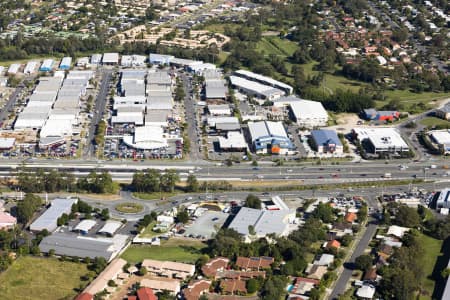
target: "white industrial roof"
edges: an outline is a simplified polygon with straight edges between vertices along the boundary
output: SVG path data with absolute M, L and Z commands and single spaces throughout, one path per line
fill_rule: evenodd
M 12 74 L 16 74 L 18 72 L 21 65 L 19 64 L 11 64 L 8 69 L 7 72 L 7 73 Z
M 0 149 L 9 149 L 13 147 L 15 143 L 16 138 L 6 138 L 0 137 Z
M 357 296 L 361 298 L 368 299 L 372 299 L 374 295 L 376 290 L 375 287 L 374 287 L 370 285 L 364 285 L 358 289 L 356 293 Z
M 404 148 L 408 148 L 408 146 L 401 136 L 399 132 L 395 128 L 387 127 L 368 128 L 364 128 L 360 127 L 361 128 L 353 128 L 354 132 L 357 134 L 357 138 L 361 141 L 367 139 L 369 139 L 376 148 L 385 148 L 389 147 Z
M 102 233 L 106 233 L 112 235 L 122 226 L 122 222 L 110 220 L 105 223 L 105 225 L 97 232 Z
M 156 149 L 166 147 L 168 146 L 167 140 L 164 136 L 164 132 L 162 126 L 148 125 L 140 126 L 135 128 L 134 138 L 130 136 L 124 136 L 124 142 L 129 145 L 135 148 L 142 149 Z
M 208 105 L 208 109 L 211 115 L 231 115 L 232 112 L 230 106 L 227 104 L 223 104 L 219 105 Z
M 262 121 L 260 122 L 250 122 L 249 121 L 248 126 L 252 140 L 253 141 L 257 140 L 264 137 L 273 136 L 287 138 L 287 134 L 282 122 Z
M 230 123 L 239 124 L 239 121 L 237 117 L 208 117 L 207 121 L 209 126 L 214 127 L 215 127 L 217 123 Z
M 76 198 L 57 198 L 51 202 L 51 206 L 37 219 L 30 225 L 30 230 L 37 231 L 41 231 L 45 229 L 51 232 L 56 229 L 57 225 L 57 220 L 63 213 L 70 214 L 72 205 L 78 201 Z
M 441 130 L 439 131 L 431 131 L 430 133 L 434 140 L 439 144 L 446 145 L 450 144 L 450 132 L 447 130 Z
M 218 137 L 220 148 L 246 148 L 247 144 L 244 137 L 242 133 L 233 131 L 229 131 L 226 138 L 221 136 Z
M 289 103 L 290 106 L 293 113 L 297 119 L 321 119 L 328 118 L 328 114 L 321 103 L 316 101 L 304 100 L 298 101 L 293 101 Z
M 91 229 L 96 225 L 96 221 L 95 220 L 91 220 L 87 219 L 89 220 L 84 220 L 79 223 L 74 229 L 76 231 L 82 231 L 87 232 Z
M 275 80 L 272 78 L 258 74 L 245 70 L 239 70 L 234 72 L 236 74 L 250 78 L 253 78 L 261 82 L 265 82 L 270 85 L 274 86 L 278 86 L 282 88 L 288 89 L 291 93 L 293 89 L 290 85 L 289 85 L 279 81 Z
M 33 73 L 35 71 L 38 64 L 38 62 L 36 61 L 29 61 L 26 65 L 24 69 L 24 73 L 27 74 Z
M 237 76 L 230 76 L 229 79 L 230 77 L 231 84 L 240 88 L 251 91 L 254 93 L 266 96 L 266 97 L 270 97 L 272 95 L 281 95 L 279 96 L 286 94 L 282 90 L 266 85 Z
M 119 54 L 117 53 L 104 53 L 103 55 L 102 62 L 105 63 L 113 63 L 117 64 L 119 60 Z
M 114 124 L 119 123 L 117 124 L 132 123 L 136 125 L 143 125 L 144 121 L 144 117 L 142 112 L 138 114 L 119 114 L 116 116 L 112 116 L 111 121 Z
M 67 119 L 49 118 L 42 127 L 40 134 L 40 137 L 61 137 L 65 136 L 72 135 L 72 131 L 73 119 Z

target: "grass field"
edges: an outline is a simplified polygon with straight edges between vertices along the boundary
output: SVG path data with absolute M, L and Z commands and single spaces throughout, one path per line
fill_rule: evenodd
M 423 270 L 425 275 L 425 279 L 423 281 L 422 285 L 422 289 L 425 290 L 427 295 L 421 295 L 419 299 L 431 299 L 431 294 L 432 296 L 435 286 L 435 282 L 432 278 L 432 274 L 438 258 L 441 253 L 442 244 L 443 242 L 439 240 L 430 237 L 420 233 L 419 240 L 420 240 L 425 252 L 423 260 Z
M 176 191 L 172 193 L 167 192 L 163 192 L 145 193 L 138 193 L 136 192 L 132 194 L 135 197 L 144 200 L 159 200 L 162 198 L 167 198 L 175 196 L 183 192 L 179 191 Z
M 69 262 L 61 262 L 57 259 L 53 259 L 30 257 L 20 257 L 8 270 L 0 274 L 0 298 L 3 300 L 14 300 L 18 299 L 25 300 L 43 300 L 71 299 L 78 293 L 74 290 L 80 287 L 80 284 L 88 284 L 81 281 L 80 277 L 87 274 L 88 270 L 85 264 Z
M 131 263 L 136 263 L 140 262 L 144 259 L 149 258 L 147 259 L 164 260 L 175 261 L 189 263 L 194 263 L 202 254 L 200 250 L 206 246 L 202 242 L 194 240 L 186 240 L 173 238 L 167 241 L 162 241 L 161 246 L 133 245 L 128 248 L 122 255 L 123 258 Z
M 446 126 L 450 127 L 450 122 L 446 120 L 441 119 L 436 117 L 426 117 L 420 121 L 421 124 L 428 127 L 429 128 L 431 128 L 435 126 Z
M 139 237 L 146 238 L 151 238 L 155 236 L 159 235 L 162 233 L 158 233 L 152 230 L 155 225 L 156 225 L 156 221 L 154 221 L 149 224 L 139 236 Z

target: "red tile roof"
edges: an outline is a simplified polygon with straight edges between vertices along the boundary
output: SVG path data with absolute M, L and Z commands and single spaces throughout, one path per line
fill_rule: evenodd
M 74 300 L 93 300 L 93 295 L 92 295 L 88 293 L 82 293 L 78 295 Z
M 210 277 L 214 277 L 216 274 L 218 270 L 222 270 L 226 268 L 227 267 L 229 263 L 229 259 L 227 258 L 222 257 L 218 257 L 216 258 L 211 260 L 205 264 L 202 268 L 202 272 L 205 276 Z
M 201 280 L 191 283 L 187 288 L 183 289 L 183 291 L 184 299 L 189 300 L 195 300 L 199 299 L 200 295 L 204 293 L 209 291 L 209 288 L 211 284 L 211 281 L 203 280 Z
M 152 289 L 147 287 L 141 287 L 137 292 L 138 299 L 141 300 L 158 300 L 158 299 L 155 295 Z
M 334 248 L 339 249 L 341 246 L 340 242 L 336 240 L 331 240 L 333 241 L 328 242 L 326 246 L 326 248 Z
M 346 222 L 352 223 L 356 220 L 357 216 L 355 213 L 351 212 L 350 212 L 346 214 L 345 219 Z
M 137 300 L 137 296 L 129 296 L 128 295 L 127 300 Z
M 222 279 L 220 285 L 224 293 L 229 293 L 233 294 L 237 292 L 245 293 L 247 292 L 246 288 L 246 284 L 245 281 L 237 279 Z
M 274 257 L 269 257 L 263 256 L 261 257 L 249 257 L 251 258 L 243 257 L 238 257 L 236 262 L 236 266 L 242 269 L 253 269 L 266 268 L 270 268 L 271 265 L 274 261 Z

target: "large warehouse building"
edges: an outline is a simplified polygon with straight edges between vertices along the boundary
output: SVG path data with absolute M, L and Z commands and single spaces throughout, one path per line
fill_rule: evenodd
M 449 154 L 450 152 L 450 131 L 448 130 L 435 130 L 437 131 L 432 131 L 428 132 L 429 135 L 432 141 L 433 142 L 438 145 L 439 148 L 442 154 Z
M 272 101 L 284 95 L 285 93 L 283 90 L 267 85 L 262 84 L 258 82 L 249 80 L 245 78 L 236 76 L 229 76 L 232 87 L 237 89 L 241 92 L 247 95 L 252 96 L 264 100 L 268 100 Z
M 343 146 L 338 136 L 334 130 L 312 130 L 311 133 L 312 143 L 314 146 L 314 150 L 319 153 L 324 153 L 343 154 Z
M 328 121 L 328 114 L 321 102 L 300 99 L 300 101 L 294 101 L 289 104 L 290 109 L 292 116 L 294 120 L 300 127 L 311 128 L 326 126 Z
M 288 154 L 289 151 L 293 150 L 294 147 L 291 141 L 288 137 L 285 129 L 282 122 L 260 121 L 262 122 L 249 122 L 248 127 L 250 135 L 251 142 L 255 152 L 258 154 L 265 154 L 269 153 L 276 154 Z
M 287 95 L 292 94 L 293 90 L 293 87 L 289 85 L 279 81 L 273 79 L 269 77 L 265 76 L 245 70 L 239 70 L 234 72 L 234 75 L 244 78 L 248 80 L 260 83 L 267 86 L 270 86 L 277 89 L 281 90 Z
M 41 231 L 45 229 L 50 232 L 53 232 L 57 227 L 57 219 L 64 214 L 70 214 L 72 205 L 78 202 L 78 199 L 74 198 L 57 198 L 52 201 L 50 207 L 37 219 L 30 225 L 30 230 L 36 232 Z

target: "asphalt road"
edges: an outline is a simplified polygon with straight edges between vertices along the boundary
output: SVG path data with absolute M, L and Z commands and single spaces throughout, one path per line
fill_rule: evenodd
M 337 299 L 339 295 L 343 294 L 345 292 L 347 284 L 351 277 L 354 269 L 354 263 L 356 258 L 364 253 L 365 250 L 368 246 L 377 229 L 377 225 L 373 224 L 369 224 L 365 230 L 364 234 L 358 243 L 351 257 L 348 261 L 344 263 L 344 268 L 337 281 L 328 299 Z
M 8 119 L 9 113 L 10 115 L 10 110 L 14 108 L 17 99 L 24 89 L 25 86 L 22 82 L 14 91 L 10 96 L 8 100 L 0 111 L 0 122 L 3 122 Z
M 199 141 L 200 137 L 199 137 L 197 128 L 198 124 L 195 101 L 194 97 L 192 93 L 192 83 L 190 78 L 184 73 L 180 73 L 180 78 L 182 81 L 185 93 L 185 98 L 184 102 L 185 108 L 185 121 L 188 125 L 187 130 L 188 137 L 190 141 L 190 145 L 189 158 L 192 161 L 198 161 L 202 159 L 200 151 L 200 145 Z
M 99 122 L 103 117 L 107 102 L 108 98 L 109 86 L 111 80 L 112 72 L 114 72 L 110 69 L 101 69 L 102 76 L 101 74 L 102 79 L 100 87 L 95 104 L 94 110 L 89 129 L 87 136 L 87 141 L 86 143 L 84 156 L 85 158 L 95 154 L 95 147 L 94 143 L 95 133 L 96 128 Z

